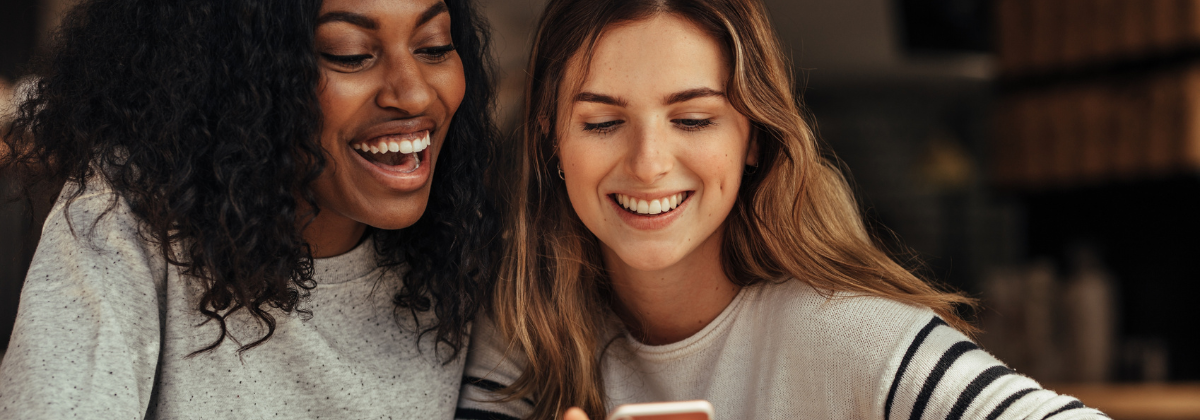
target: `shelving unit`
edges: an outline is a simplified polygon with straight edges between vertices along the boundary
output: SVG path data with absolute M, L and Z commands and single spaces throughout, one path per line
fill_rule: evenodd
M 995 149 L 994 179 L 999 186 L 1021 190 L 1085 186 L 1195 172 L 1200 166 L 1200 0 L 1000 0 L 997 7 L 1001 77 L 999 84 L 1001 97 L 997 112 L 998 140 Z
M 997 83 L 996 127 L 991 156 L 992 184 L 1024 202 L 1028 259 L 1049 258 L 1063 264 L 1072 245 L 1083 242 L 1095 245 L 1117 281 L 1118 342 L 1113 351 L 1119 356 L 1128 340 L 1160 340 L 1168 353 L 1170 381 L 1200 381 L 1200 361 L 1192 360 L 1200 351 L 1200 314 L 1195 311 L 1194 297 L 1200 292 L 1200 273 L 1193 262 L 1200 253 L 1200 106 L 1200 0 L 997 0 L 996 9 L 1000 76 Z M 1133 385 L 1097 385 L 1093 388 L 1063 388 L 1097 393 L 1096 406 L 1108 403 L 1105 391 L 1138 398 L 1154 393 Z M 1132 413 L 1113 405 L 1113 418 L 1200 418 L 1200 407 L 1189 417 L 1162 417 L 1150 411 Z M 1121 368 L 1117 359 L 1113 380 L 1133 382 L 1142 378 Z M 1200 404 L 1200 388 L 1178 385 L 1183 390 Z

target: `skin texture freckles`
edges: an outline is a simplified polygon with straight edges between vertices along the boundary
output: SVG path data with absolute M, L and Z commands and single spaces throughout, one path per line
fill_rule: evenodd
M 451 50 L 450 17 L 439 0 L 384 1 L 380 0 L 324 0 L 316 32 L 316 45 L 321 75 L 318 95 L 323 114 L 321 142 L 328 159 L 328 166 L 313 186 L 321 212 L 304 232 L 304 237 L 314 248 L 314 257 L 338 255 L 349 250 L 359 241 L 367 225 L 383 229 L 400 229 L 414 224 L 424 211 L 428 200 L 433 171 L 451 119 L 463 98 L 465 85 L 462 63 L 457 53 Z M 420 136 L 425 129 L 429 131 L 431 143 L 429 148 L 419 154 L 420 168 L 411 173 L 382 170 L 350 146 L 355 143 L 376 141 L 384 136 Z
M 559 152 L 571 204 L 583 223 L 601 241 L 604 261 L 623 307 L 614 308 L 632 330 L 642 324 L 650 331 L 641 331 L 648 341 L 672 342 L 686 337 L 717 315 L 738 290 L 724 275 L 720 263 L 721 231 L 737 196 L 744 165 L 754 163 L 749 121 L 735 110 L 724 94 L 729 76 L 726 55 L 716 41 L 689 22 L 667 14 L 648 19 L 609 28 L 598 41 L 588 74 L 575 98 L 564 98 L 567 118 L 558 120 Z M 616 194 L 650 200 L 685 192 L 689 196 L 677 209 L 654 216 L 634 215 L 617 203 Z M 674 301 L 694 305 L 682 311 L 665 303 Z M 578 80 L 580 69 L 572 68 L 566 80 Z M 713 309 L 696 312 L 696 305 Z

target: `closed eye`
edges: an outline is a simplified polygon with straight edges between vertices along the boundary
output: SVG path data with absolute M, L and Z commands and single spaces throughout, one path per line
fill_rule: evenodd
M 416 53 L 424 56 L 432 62 L 439 62 L 443 61 L 448 57 L 450 53 L 455 51 L 456 47 L 451 44 L 442 46 L 423 48 L 417 50 Z
M 615 120 L 611 121 L 607 121 L 598 123 L 584 123 L 583 126 L 584 131 L 592 132 L 600 134 L 604 134 L 609 133 L 615 130 L 617 126 L 624 122 L 623 120 Z
M 374 57 L 370 54 L 340 55 L 321 53 L 321 57 L 330 62 L 342 67 L 350 69 L 356 69 L 364 65 L 365 62 Z
M 713 125 L 715 123 L 710 119 L 675 119 L 671 121 L 682 129 L 689 131 L 697 131 Z

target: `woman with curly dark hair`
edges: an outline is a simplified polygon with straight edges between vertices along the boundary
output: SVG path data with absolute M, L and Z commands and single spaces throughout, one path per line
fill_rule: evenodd
M 153 0 L 90 0 L 75 8 L 65 20 L 37 84 L 8 132 L 6 164 L 22 170 L 26 187 L 66 182 L 45 227 L 22 293 L 18 318 L 0 374 L 0 418 L 431 418 L 452 416 L 461 374 L 468 322 L 490 289 L 491 242 L 498 230 L 481 182 L 497 138 L 491 120 L 492 90 L 485 31 L 469 0 L 399 0 L 379 3 L 332 0 L 165 2 Z

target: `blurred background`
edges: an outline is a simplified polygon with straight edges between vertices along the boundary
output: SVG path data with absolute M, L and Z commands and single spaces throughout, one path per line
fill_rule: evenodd
M 983 300 L 975 321 L 986 330 L 978 339 L 987 349 L 1018 370 L 1120 418 L 1200 418 L 1200 273 L 1200 88 L 1200 0 L 765 0 L 783 43 L 791 52 L 804 101 L 821 138 L 844 164 L 876 235 L 925 277 L 959 289 Z M 0 9 L 0 110 L 9 105 L 14 86 L 31 79 L 26 62 L 47 45 L 48 33 L 73 0 L 5 0 Z M 494 31 L 494 49 L 502 71 L 498 116 L 507 133 L 516 129 L 531 31 L 545 0 L 481 0 Z M 43 209 L 30 209 L 25 202 L 0 203 L 0 350 L 7 346 L 24 272 L 35 245 Z M 0 173 L 0 188 L 7 188 L 10 177 Z

